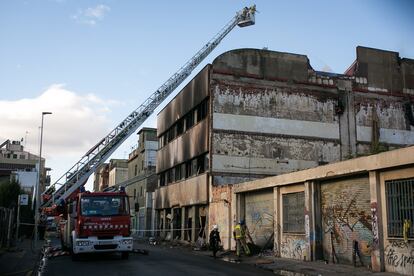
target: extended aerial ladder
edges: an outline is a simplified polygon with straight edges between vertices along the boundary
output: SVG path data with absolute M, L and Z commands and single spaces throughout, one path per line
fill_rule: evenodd
M 43 202 L 42 207 L 51 207 L 53 204 L 62 202 L 72 195 L 79 187 L 85 184 L 89 176 L 96 171 L 97 168 L 107 160 L 110 156 L 128 137 L 138 129 L 142 124 L 154 111 L 192 72 L 215 48 L 222 40 L 235 26 L 244 27 L 255 24 L 255 19 L 256 5 L 250 7 L 246 7 L 240 11 L 206 44 L 187 62 L 163 84 L 142 104 L 130 114 L 106 136 L 102 139 L 94 146 L 77 162 L 42 194 Z

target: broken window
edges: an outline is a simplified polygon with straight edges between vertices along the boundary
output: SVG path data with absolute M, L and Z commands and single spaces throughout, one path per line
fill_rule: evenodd
M 174 169 L 169 169 L 167 172 L 167 184 L 174 182 Z
M 195 158 L 191 160 L 192 170 L 192 175 L 197 175 L 199 173 L 198 170 L 197 162 L 197 158 Z
M 168 142 L 173 141 L 171 140 L 175 139 L 176 135 L 176 125 L 174 125 L 168 130 L 167 135 L 168 133 Z
M 181 165 L 177 165 L 174 169 L 175 169 L 175 181 L 177 181 L 181 180 L 182 176 L 181 178 Z
M 304 192 L 299 192 L 295 193 L 283 194 L 282 198 L 283 204 L 283 233 L 305 233 L 304 224 L 304 207 L 305 209 L 304 200 Z
M 208 99 L 207 99 L 202 102 L 202 103 L 197 106 L 197 122 L 199 122 L 204 119 L 205 119 L 208 113 Z
M 193 162 L 189 161 L 185 163 L 186 165 L 186 178 L 188 178 L 192 176 L 193 175 L 192 168 L 192 163 Z
M 206 156 L 202 155 L 197 158 L 197 174 L 200 174 L 205 172 L 205 157 Z
M 181 135 L 184 131 L 184 124 L 183 119 L 179 119 L 177 122 L 177 136 Z
M 159 186 L 165 186 L 166 184 L 165 179 L 166 181 L 165 177 L 165 173 L 164 172 L 160 174 L 159 177 Z
M 190 129 L 194 124 L 194 111 L 190 111 L 185 117 L 186 127 L 186 131 Z
M 385 181 L 386 191 L 387 214 L 388 236 L 391 237 L 403 238 L 405 236 L 408 238 L 414 238 L 414 227 L 412 226 L 414 222 L 414 177 L 409 179 L 405 179 Z M 405 225 L 411 225 L 410 227 L 404 226 Z M 406 232 L 404 236 L 404 231 Z

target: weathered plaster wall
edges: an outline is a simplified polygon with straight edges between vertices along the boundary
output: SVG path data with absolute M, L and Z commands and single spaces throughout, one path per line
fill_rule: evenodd
M 248 158 L 257 159 L 261 158 L 268 159 L 275 159 L 280 161 L 295 160 L 302 160 L 318 162 L 332 162 L 339 159 L 339 144 L 332 141 L 325 141 L 311 140 L 293 137 L 289 138 L 285 137 L 273 136 L 258 133 L 256 134 L 221 132 L 217 132 L 213 134 L 213 154 L 228 156 L 244 157 Z
M 225 185 L 227 186 L 213 187 L 212 190 L 212 199 L 209 205 L 209 222 L 210 226 L 209 229 L 211 230 L 213 225 L 217 225 L 219 229 L 221 239 L 224 250 L 228 250 L 231 248 L 232 232 L 232 220 L 231 216 L 232 196 L 232 185 Z
M 405 242 L 403 238 L 396 238 L 388 237 L 388 228 L 387 223 L 383 223 L 382 228 L 384 240 L 383 244 L 384 252 L 384 263 L 386 271 L 394 272 L 406 275 L 414 275 L 414 239 L 409 239 Z M 380 173 L 381 199 L 383 208 L 382 217 L 382 221 L 387 221 L 387 213 L 390 209 L 386 204 L 385 181 L 410 178 L 414 178 L 414 167 Z M 413 227 L 413 221 L 411 221 L 411 227 Z
M 282 258 L 286 258 L 302 260 L 307 260 L 308 243 L 304 235 L 286 234 L 285 233 L 282 237 L 281 241 L 280 250 L 280 254 Z
M 414 117 L 413 106 L 406 101 L 394 97 L 386 96 L 372 96 L 368 97 L 365 95 L 356 94 L 355 101 L 355 112 L 356 128 L 358 147 L 357 154 L 365 154 L 370 153 L 372 147 L 362 145 L 366 144 L 371 145 L 373 142 L 373 127 L 376 123 L 378 127 L 378 142 L 388 149 L 414 144 L 414 123 L 412 119 Z
M 350 178 L 343 180 L 335 180 L 323 182 L 321 186 L 321 207 L 323 235 L 323 247 L 325 259 L 332 260 L 332 254 L 341 263 L 352 263 L 353 241 L 357 241 L 364 265 L 366 266 L 371 264 L 371 254 L 373 238 L 372 231 L 372 221 L 370 199 L 370 190 L 368 176 L 357 178 Z
M 211 91 L 213 95 L 213 116 L 212 123 L 213 133 L 211 137 L 212 170 L 214 174 L 220 173 L 257 177 L 284 173 L 317 166 L 317 165 L 340 160 L 340 138 L 338 118 L 335 112 L 336 96 L 331 92 L 325 94 L 290 85 L 270 88 L 265 88 L 259 85 L 247 85 L 242 83 L 238 86 L 229 84 L 228 79 L 223 82 L 222 75 L 213 74 L 213 80 L 221 80 L 212 84 Z M 232 179 L 232 184 L 237 180 Z
M 280 192 L 278 202 L 279 210 L 278 215 L 277 228 L 281 230 L 275 231 L 277 244 L 275 244 L 275 248 L 279 248 L 280 252 L 278 252 L 282 258 L 288 258 L 302 260 L 309 260 L 310 256 L 308 254 L 310 243 L 306 236 L 306 231 L 302 233 L 290 233 L 285 231 L 283 227 L 283 201 L 282 199 L 284 194 L 300 192 L 304 192 L 305 186 L 302 184 L 298 185 L 293 185 L 280 188 Z M 303 216 L 305 216 L 305 210 L 303 210 Z
M 238 86 L 218 84 L 213 87 L 214 91 L 214 113 L 224 113 L 238 115 L 245 115 L 267 117 L 309 121 L 331 123 L 337 123 L 337 117 L 335 113 L 335 107 L 337 100 L 333 94 L 325 94 L 319 93 L 319 97 L 313 96 L 311 91 L 299 88 L 292 85 L 285 87 L 262 88 L 259 86 Z

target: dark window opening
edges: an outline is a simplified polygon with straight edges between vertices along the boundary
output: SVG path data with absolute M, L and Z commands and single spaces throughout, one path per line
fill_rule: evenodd
M 197 158 L 197 174 L 200 174 L 205 172 L 205 155 L 202 155 Z
M 179 121 L 178 119 L 177 126 L 177 136 L 181 135 L 184 131 L 184 123 L 182 119 L 180 119 Z
M 189 161 L 185 163 L 186 169 L 186 178 L 188 178 L 193 175 L 192 170 L 192 163 L 193 162 Z
M 194 124 L 194 113 L 195 112 L 191 111 L 185 116 L 186 127 L 186 131 L 190 129 Z
M 174 182 L 174 171 L 173 169 L 169 169 L 167 172 L 167 184 Z
M 177 181 L 181 180 L 181 166 L 179 165 L 174 168 L 175 170 L 175 181 Z
M 160 174 L 159 177 L 159 186 L 165 186 L 166 184 L 165 179 L 166 181 L 165 177 L 165 173 L 164 172 Z
M 305 206 L 304 199 L 304 192 L 299 192 L 295 193 L 283 194 L 282 198 L 283 204 L 283 233 L 305 233 L 304 224 L 304 210 Z
M 206 118 L 206 117 L 208 113 L 208 100 L 204 100 L 197 108 L 197 122 L 199 122 Z

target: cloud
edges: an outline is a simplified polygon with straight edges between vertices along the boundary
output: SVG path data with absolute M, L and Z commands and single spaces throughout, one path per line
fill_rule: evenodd
M 106 14 L 110 11 L 110 7 L 102 4 L 100 4 L 94 7 L 90 7 L 82 10 L 78 10 L 77 14 L 72 15 L 72 19 L 79 23 L 88 25 L 93 26 L 97 24 L 98 22 L 103 20 Z
M 8 139 L 13 140 L 19 140 L 27 135 L 27 139 L 22 145 L 26 144 L 26 149 L 34 154 L 38 154 L 39 142 L 39 127 L 41 123 L 41 112 L 48 111 L 54 113 L 44 117 L 43 155 L 47 158 L 47 166 L 59 172 L 65 172 L 61 169 L 68 169 L 74 164 L 65 161 L 77 159 L 81 157 L 86 151 L 94 145 L 111 130 L 112 124 L 109 118 L 110 108 L 116 103 L 113 101 L 106 101 L 93 94 L 81 95 L 67 89 L 61 84 L 55 84 L 46 89 L 41 95 L 35 98 L 29 98 L 12 101 L 8 101 L 0 100 L 0 116 L 2 119 L 0 122 L 0 143 Z M 65 168 L 57 168 L 54 166 L 59 166 L 65 162 Z

